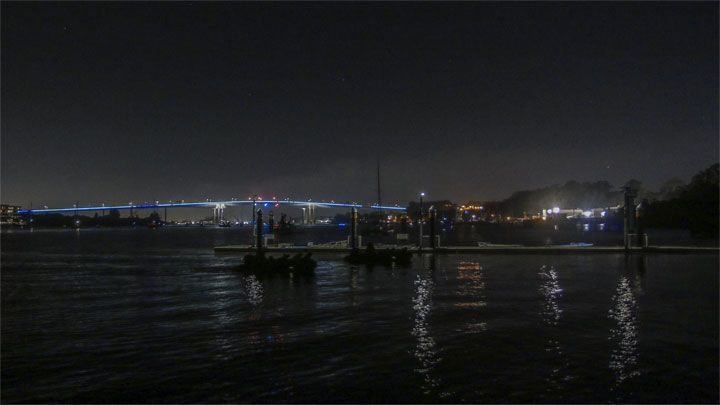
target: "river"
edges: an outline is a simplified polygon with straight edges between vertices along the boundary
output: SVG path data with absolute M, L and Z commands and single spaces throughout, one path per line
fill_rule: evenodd
M 319 264 L 314 278 L 245 276 L 235 270 L 243 256 L 214 254 L 212 246 L 248 242 L 247 229 L 169 228 L 159 229 L 2 230 L 2 399 L 4 403 L 280 403 L 497 403 L 718 402 L 718 254 L 579 255 L 417 255 L 409 268 L 349 266 L 336 254 L 314 254 Z M 313 238 L 322 239 L 323 229 L 316 229 Z

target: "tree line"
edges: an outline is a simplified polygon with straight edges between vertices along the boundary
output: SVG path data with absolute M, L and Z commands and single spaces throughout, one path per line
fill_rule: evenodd
M 674 228 L 690 229 L 694 236 L 709 237 L 717 237 L 720 226 L 719 202 L 720 188 L 718 179 L 719 165 L 716 163 L 696 174 L 688 184 L 678 179 L 672 179 L 665 182 L 657 192 L 645 189 L 639 180 L 633 178 L 623 185 L 637 190 L 636 204 L 640 204 L 640 214 L 647 227 Z M 536 215 L 544 209 L 550 209 L 555 207 L 568 208 L 576 208 L 584 210 L 594 208 L 615 207 L 623 204 L 623 188 L 615 188 L 607 181 L 583 182 L 569 181 L 563 185 L 554 185 L 533 190 L 525 190 L 516 192 L 506 199 L 499 201 L 491 201 L 482 203 L 489 212 L 493 212 L 502 217 L 508 216 L 519 217 Z

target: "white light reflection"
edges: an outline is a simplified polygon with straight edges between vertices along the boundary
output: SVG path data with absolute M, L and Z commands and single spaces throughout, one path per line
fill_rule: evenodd
M 249 324 L 247 340 L 251 347 L 259 347 L 266 343 L 261 332 L 261 323 L 262 317 L 261 308 L 263 300 L 263 289 L 262 285 L 254 275 L 249 275 L 245 280 L 245 291 L 249 302 L 253 308 L 249 316 L 249 320 L 252 323 Z
M 549 328 L 549 332 L 550 338 L 547 340 L 545 350 L 550 356 L 548 359 L 550 372 L 546 379 L 548 391 L 554 391 L 556 398 L 562 398 L 562 393 L 564 390 L 563 383 L 573 377 L 566 375 L 569 365 L 563 348 L 558 337 L 562 332 L 558 327 L 563 312 L 560 308 L 559 301 L 562 297 L 563 289 L 560 287 L 558 274 L 554 267 L 543 265 L 540 269 L 539 274 L 542 280 L 539 291 L 543 297 L 543 302 L 540 314 L 543 321 Z
M 413 355 L 420 361 L 420 367 L 413 369 L 424 377 L 424 382 L 422 388 L 425 395 L 429 394 L 433 389 L 439 385 L 439 380 L 431 376 L 431 372 L 437 363 L 438 363 L 435 340 L 430 336 L 427 323 L 427 319 L 432 307 L 432 295 L 434 287 L 434 282 L 430 279 L 422 279 L 419 274 L 415 282 L 416 293 L 412 300 L 415 313 L 414 323 L 412 334 L 417 341 Z
M 609 311 L 609 317 L 617 322 L 617 326 L 610 330 L 610 340 L 617 342 L 617 347 L 614 348 L 610 356 L 610 360 L 609 367 L 615 372 L 616 380 L 616 386 L 622 383 L 626 380 L 640 374 L 638 370 L 633 370 L 637 363 L 637 321 L 635 314 L 637 303 L 631 287 L 631 284 L 627 277 L 621 275 L 616 292 L 612 299 L 614 304 Z
M 541 314 L 545 323 L 549 325 L 557 325 L 561 315 L 562 311 L 559 307 L 558 301 L 562 294 L 563 290 L 559 286 L 558 276 L 556 270 L 551 265 L 550 267 L 543 265 L 540 270 L 539 274 L 543 280 L 540 287 L 540 292 L 544 298 L 543 309 Z
M 254 275 L 251 275 L 246 278 L 246 284 L 245 284 L 248 300 L 253 307 L 257 307 L 262 304 L 263 298 L 263 289 L 262 285 Z

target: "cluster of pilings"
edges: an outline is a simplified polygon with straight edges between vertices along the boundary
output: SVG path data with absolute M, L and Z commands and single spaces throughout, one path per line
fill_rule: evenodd
M 259 252 L 263 247 L 262 231 L 264 226 L 262 209 L 257 209 L 254 213 L 254 222 L 252 244 Z M 358 235 L 358 209 L 352 206 L 351 210 L 350 233 L 348 243 L 349 248 L 355 250 L 360 247 L 360 239 Z M 436 227 L 436 209 L 432 205 L 429 210 L 429 216 L 428 220 L 430 229 L 429 242 L 429 248 L 433 250 L 439 247 L 437 242 Z M 425 218 L 421 218 L 420 221 L 418 240 L 418 250 L 422 251 L 423 247 L 423 235 L 422 224 Z M 274 222 L 272 210 L 269 215 L 268 222 L 269 229 L 273 230 Z
M 429 241 L 430 249 L 434 249 L 439 247 L 437 242 L 436 227 L 436 210 L 434 206 L 429 207 L 429 218 L 428 218 L 430 229 Z M 423 250 L 423 240 L 424 236 L 423 231 L 423 225 L 425 220 L 424 215 L 422 204 L 422 196 L 421 198 L 420 211 L 420 215 L 418 223 L 418 241 L 417 246 L 419 250 Z
M 624 246 L 626 250 L 630 250 L 633 245 L 633 238 L 638 246 L 647 247 L 647 235 L 643 233 L 644 229 L 641 220 L 644 207 L 640 205 L 636 207 L 634 203 L 634 198 L 637 197 L 637 190 L 630 187 L 625 187 L 624 194 L 625 205 L 624 212 Z M 358 227 L 358 213 L 356 208 L 352 206 L 351 211 L 350 233 L 349 240 L 349 246 L 352 250 L 359 248 Z M 258 209 L 255 213 L 254 218 L 256 225 L 254 229 L 253 242 L 254 247 L 261 249 L 263 245 L 262 240 L 263 218 L 262 209 Z M 432 205 L 429 210 L 429 248 L 433 250 L 439 247 L 437 242 L 436 227 L 436 209 Z M 422 207 L 421 208 L 418 230 L 418 250 L 422 251 L 423 247 L 423 225 L 424 219 Z M 269 221 L 269 225 L 271 230 L 274 223 L 271 211 Z

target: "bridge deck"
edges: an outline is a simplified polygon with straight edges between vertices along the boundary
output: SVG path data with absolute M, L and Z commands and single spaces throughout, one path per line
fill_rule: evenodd
M 53 208 L 17 210 L 19 214 L 35 214 L 48 213 L 98 211 L 121 210 L 170 208 L 191 207 L 205 207 L 210 208 L 218 206 L 226 207 L 230 206 L 254 204 L 260 208 L 268 206 L 281 205 L 295 205 L 300 206 L 353 208 L 363 209 L 367 208 L 377 210 L 406 211 L 406 207 L 394 206 L 382 206 L 374 204 L 365 205 L 354 203 L 340 203 L 320 201 L 295 201 L 287 199 L 285 200 L 238 200 L 222 201 L 188 202 L 164 203 L 127 205 L 97 206 Z

